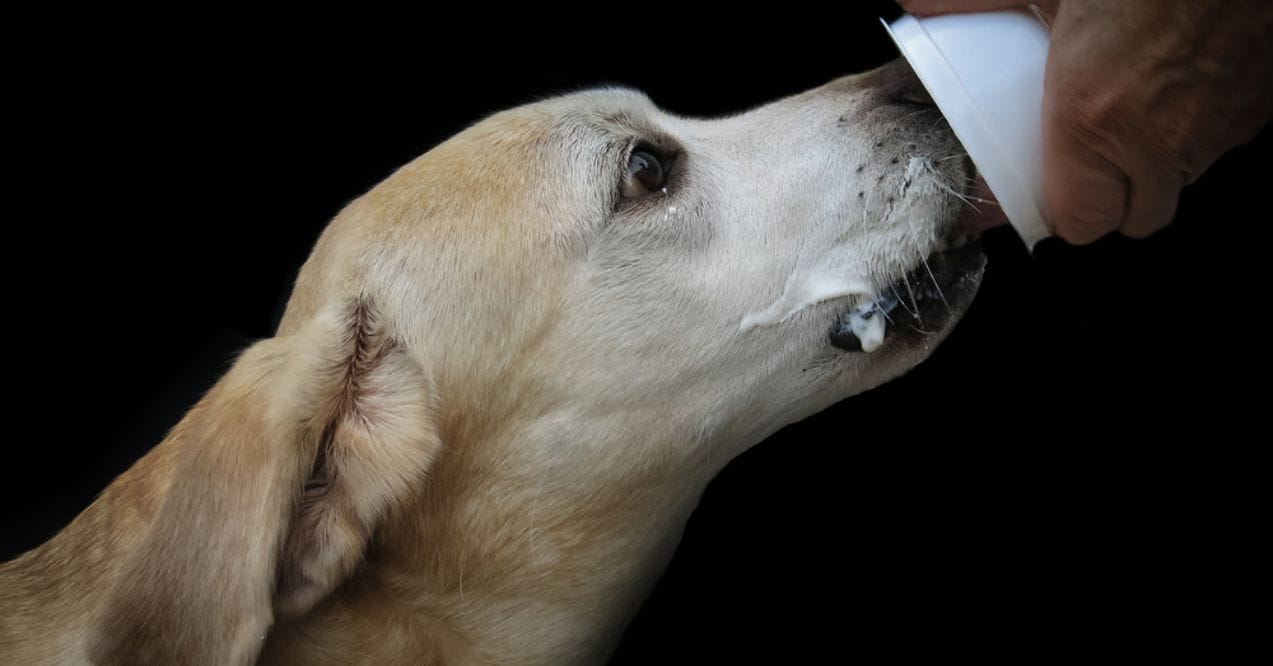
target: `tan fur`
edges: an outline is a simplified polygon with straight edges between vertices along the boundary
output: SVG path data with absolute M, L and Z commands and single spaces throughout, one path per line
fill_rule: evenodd
M 159 446 L 110 487 L 99 500 L 50 543 L 4 566 L 5 621 L 4 647 L 23 663 L 74 662 L 69 642 L 20 641 L 31 633 L 88 632 L 89 654 L 99 663 L 247 663 L 255 656 L 275 614 L 301 614 L 328 593 L 354 568 L 376 523 L 421 476 L 439 447 L 429 426 L 427 381 L 384 333 L 365 305 L 353 304 L 297 334 L 264 341 L 252 347 Z M 91 627 L 72 627 L 86 618 L 92 618 Z
M 776 250 L 795 228 L 786 222 L 764 246 L 774 265 L 729 259 L 745 272 L 717 276 L 700 266 L 706 225 L 598 227 L 618 206 L 610 200 L 627 145 L 661 123 L 692 147 L 724 144 L 709 129 L 750 148 L 792 140 L 779 121 L 808 125 L 815 111 L 834 121 L 863 86 L 849 80 L 715 125 L 674 120 L 630 92 L 588 93 L 495 115 L 410 163 L 340 213 L 320 238 L 299 277 L 277 336 L 253 345 L 160 444 L 50 542 L 0 567 L 0 662 L 19 664 L 595 663 L 603 660 L 675 546 L 681 528 L 703 487 L 726 460 L 784 423 L 897 374 L 927 353 L 902 348 L 869 365 L 826 348 L 824 325 L 813 316 L 744 337 L 735 323 L 747 309 L 759 309 L 793 259 Z M 699 153 L 695 184 L 712 197 L 752 164 L 723 149 L 719 166 Z M 929 250 L 868 236 L 860 243 L 909 257 Z M 666 269 L 645 272 L 627 251 L 667 253 Z M 746 228 L 733 241 L 717 226 L 713 243 L 736 250 L 755 238 Z M 656 320 L 664 301 L 694 314 Z M 680 213 L 665 207 L 645 212 L 654 222 Z M 637 234 L 623 246 L 612 235 Z
M 462 508 L 473 491 L 465 477 L 490 471 L 478 444 L 513 428 L 523 393 L 496 393 L 473 381 L 443 404 L 435 400 L 424 373 L 397 346 L 421 341 L 395 339 L 394 322 L 367 318 L 362 298 L 401 308 L 369 282 L 372 265 L 392 267 L 392 254 L 404 244 L 455 243 L 456 251 L 489 259 L 493 281 L 524 281 L 537 246 L 553 242 L 540 227 L 515 227 L 527 182 L 522 168 L 540 135 L 533 114 L 493 118 L 400 170 L 333 220 L 302 271 L 278 337 L 254 345 L 154 451 L 138 462 L 54 540 L 0 568 L 0 661 L 26 664 L 78 662 L 78 643 L 86 640 L 95 663 L 216 664 L 252 662 L 275 621 L 283 622 L 261 661 L 285 663 L 367 663 L 388 645 L 420 653 L 423 663 L 467 663 L 483 659 L 448 621 L 477 622 L 438 603 L 408 604 L 380 586 L 379 572 L 420 567 L 442 582 L 441 598 L 482 593 L 490 572 L 516 571 L 524 549 L 497 521 L 471 519 L 477 508 Z M 380 533 L 381 566 L 364 571 L 302 624 L 286 623 L 332 591 L 362 559 L 367 538 L 390 514 L 396 500 L 406 507 L 389 518 Z M 589 503 L 575 522 L 560 514 L 543 518 L 542 530 L 565 526 L 567 541 L 588 541 L 587 526 L 616 517 Z M 516 584 L 508 593 L 532 595 L 554 585 L 548 577 Z M 444 440 L 451 454 L 426 486 L 423 478 Z M 533 335 L 503 363 L 525 364 L 536 343 Z M 332 442 L 319 471 L 311 468 L 327 438 Z M 395 562 L 403 545 L 422 561 Z M 475 328 L 457 311 L 455 332 Z M 309 498 L 306 481 L 326 486 Z M 484 402 L 478 410 L 458 400 Z

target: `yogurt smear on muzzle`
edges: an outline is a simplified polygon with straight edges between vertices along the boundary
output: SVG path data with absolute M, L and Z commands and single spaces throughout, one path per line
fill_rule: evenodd
M 792 273 L 779 299 L 764 310 L 747 314 L 740 323 L 740 331 L 780 324 L 804 309 L 833 298 L 857 297 L 857 302 L 838 315 L 831 326 L 830 337 L 833 345 L 847 351 L 873 352 L 883 346 L 890 335 L 900 336 L 931 335 L 968 303 L 976 291 L 985 263 L 979 243 L 965 243 L 961 238 L 948 249 L 937 251 L 900 280 L 882 289 L 875 289 L 865 280 L 846 272 L 819 270 Z

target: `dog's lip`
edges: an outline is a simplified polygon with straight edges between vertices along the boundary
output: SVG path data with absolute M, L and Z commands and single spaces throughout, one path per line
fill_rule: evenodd
M 964 206 L 955 222 L 955 227 L 959 233 L 968 234 L 977 234 L 990 229 L 1005 225 L 1009 223 L 1002 209 L 982 177 L 978 176 L 975 181 L 964 194 L 969 200 L 969 204 Z
M 886 344 L 913 341 L 939 332 L 966 308 L 977 291 L 986 261 L 979 242 L 980 231 L 1008 223 L 983 178 L 976 172 L 974 163 L 965 155 L 965 172 L 976 175 L 960 198 L 964 204 L 955 218 L 948 223 L 948 234 L 933 253 L 908 273 L 871 299 L 839 314 L 833 322 L 829 340 L 833 346 L 846 351 L 872 352 Z
M 830 344 L 845 351 L 870 352 L 877 347 L 918 340 L 941 331 L 952 318 L 962 313 L 977 291 L 986 261 L 979 241 L 973 239 L 959 247 L 936 252 L 906 276 L 878 294 L 875 299 L 839 313 L 831 324 Z

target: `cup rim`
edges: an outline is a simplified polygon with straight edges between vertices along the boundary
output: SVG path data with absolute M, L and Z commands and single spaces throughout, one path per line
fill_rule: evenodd
M 911 15 L 905 15 L 891 24 L 881 18 L 883 26 L 945 117 L 996 198 L 1009 222 L 1031 250 L 1042 239 L 1053 235 L 1029 184 L 1022 179 L 1025 169 L 1014 163 L 987 121 L 957 70 L 924 25 L 925 20 Z M 1036 14 L 1032 17 L 1046 28 L 1046 24 Z M 1017 12 L 1026 10 L 1007 10 Z

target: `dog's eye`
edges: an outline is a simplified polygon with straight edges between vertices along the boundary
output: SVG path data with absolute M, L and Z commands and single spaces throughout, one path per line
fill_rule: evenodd
M 666 185 L 666 172 L 659 158 L 645 150 L 634 150 L 630 155 L 622 185 L 621 193 L 624 198 L 635 198 L 644 196 L 661 190 Z

